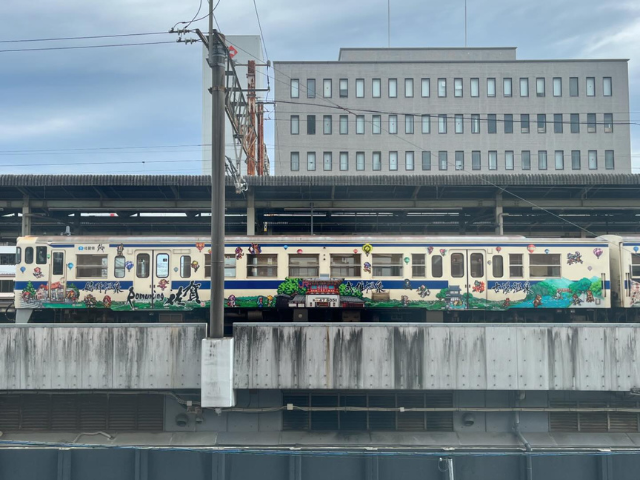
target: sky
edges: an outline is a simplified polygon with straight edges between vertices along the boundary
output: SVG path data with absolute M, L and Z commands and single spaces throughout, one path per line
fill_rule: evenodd
M 84 0 L 1 0 L 0 67 L 0 173 L 61 174 L 105 173 L 122 174 L 197 174 L 201 173 L 202 63 L 202 44 L 174 43 L 176 36 L 167 34 L 87 40 L 8 43 L 14 40 L 141 33 L 166 32 L 178 22 L 193 19 L 201 0 L 110 0 L 106 2 L 88 2 Z M 631 120 L 640 123 L 640 53 L 640 1 L 617 0 L 606 2 L 591 0 L 467 0 L 468 44 L 473 47 L 515 46 L 520 59 L 629 58 Z M 337 60 L 340 47 L 387 47 L 387 0 L 325 0 L 321 2 L 294 2 L 290 0 L 255 0 L 262 27 L 267 56 L 272 61 L 299 60 Z M 464 0 L 390 0 L 391 47 L 459 47 L 464 45 Z M 220 0 L 215 11 L 220 30 L 227 35 L 260 35 L 253 0 Z M 128 47 L 9 52 L 5 50 L 131 43 L 172 42 Z M 640 165 L 640 125 L 631 125 L 632 147 L 635 163 Z M 273 158 L 273 114 L 266 121 L 266 142 Z M 190 26 L 208 29 L 206 18 Z M 199 17 L 208 11 L 207 0 L 203 0 Z

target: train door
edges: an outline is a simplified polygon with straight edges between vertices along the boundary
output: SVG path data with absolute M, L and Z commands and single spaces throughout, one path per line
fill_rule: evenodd
M 61 303 L 65 301 L 66 291 L 66 273 L 65 250 L 54 250 L 51 251 L 51 262 L 49 272 L 49 300 L 52 302 L 59 302 Z
M 162 306 L 157 304 L 157 302 L 162 302 L 166 292 L 170 290 L 170 254 L 168 250 L 158 249 L 152 249 L 148 250 L 135 250 L 135 275 L 133 285 L 133 291 L 129 291 L 127 298 L 127 302 L 131 308 L 136 308 L 136 304 L 150 304 L 152 308 Z
M 467 250 L 450 250 L 450 263 L 451 279 L 448 296 L 452 297 L 447 300 L 454 304 L 461 302 L 464 308 L 471 309 L 485 308 L 487 296 L 487 286 L 485 262 L 485 258 L 486 252 L 478 249 L 471 249 Z

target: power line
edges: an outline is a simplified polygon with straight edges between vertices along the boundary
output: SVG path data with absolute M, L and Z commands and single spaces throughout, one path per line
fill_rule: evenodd
M 107 35 L 86 36 L 66 37 L 54 37 L 48 38 L 26 39 L 4 40 L 0 40 L 0 43 L 17 43 L 40 42 L 57 41 L 78 40 L 95 39 L 110 38 L 131 37 L 140 36 L 161 35 L 171 33 L 169 32 L 146 32 L 142 33 L 113 34 Z
M 269 59 L 268 50 L 267 52 L 266 44 L 263 33 L 263 30 L 261 24 L 260 18 L 257 7 L 256 0 L 253 0 L 254 8 L 256 15 L 262 41 L 263 48 L 265 53 L 266 59 L 267 60 Z
M 8 49 L 0 50 L 0 53 L 19 52 L 50 51 L 55 50 L 64 50 L 85 49 L 102 48 L 119 47 L 142 46 L 148 45 L 171 44 L 180 43 L 175 41 L 160 41 L 158 42 L 127 43 L 125 44 L 111 44 L 99 45 L 79 46 L 55 47 L 20 49 Z M 194 40 L 194 42 L 198 42 L 200 40 Z

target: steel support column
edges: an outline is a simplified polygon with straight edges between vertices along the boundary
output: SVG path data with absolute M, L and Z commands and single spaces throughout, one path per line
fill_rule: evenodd
M 32 221 L 30 203 L 30 197 L 26 195 L 23 197 L 22 214 L 22 222 L 21 235 L 24 236 L 31 235 L 31 229 Z
M 247 225 L 246 227 L 248 236 L 252 236 L 255 235 L 255 220 L 256 222 L 255 213 L 255 194 L 253 189 L 250 189 L 247 193 L 247 205 L 246 209 L 247 217 Z

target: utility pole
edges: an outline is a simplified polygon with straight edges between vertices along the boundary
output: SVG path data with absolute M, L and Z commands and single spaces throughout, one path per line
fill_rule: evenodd
M 218 32 L 213 30 L 213 0 L 209 0 L 209 14 L 208 63 L 212 70 L 212 97 L 211 196 L 211 290 L 209 337 L 216 339 L 224 338 L 224 251 L 225 229 L 225 82 L 226 48 L 224 44 L 224 37 Z

